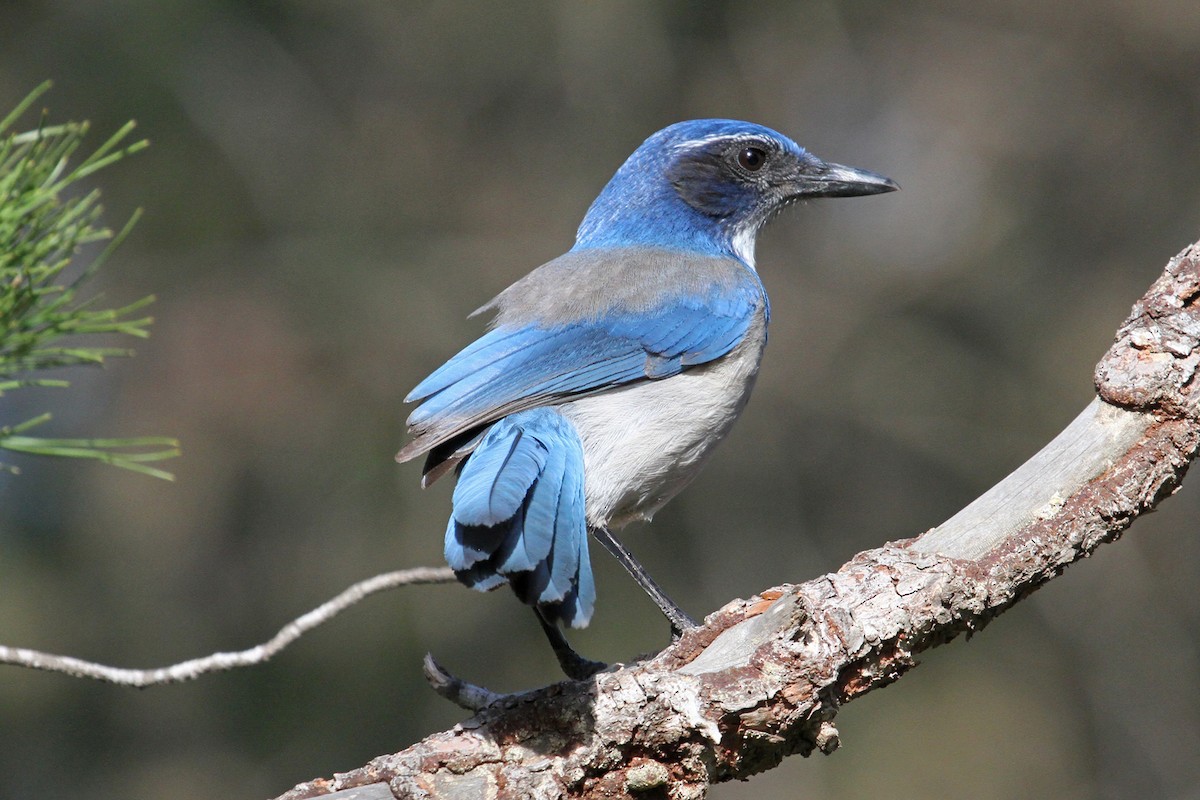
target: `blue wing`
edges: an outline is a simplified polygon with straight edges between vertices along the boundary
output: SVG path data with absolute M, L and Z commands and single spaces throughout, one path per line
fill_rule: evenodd
M 640 381 L 670 377 L 691 366 L 708 363 L 730 352 L 741 341 L 759 313 L 765 313 L 766 301 L 757 277 L 743 266 L 729 261 L 701 257 L 691 264 L 682 255 L 671 262 L 675 270 L 686 270 L 687 280 L 672 281 L 660 262 L 654 262 L 655 274 L 632 276 L 628 256 L 621 261 L 619 285 L 589 273 L 606 268 L 604 261 L 590 260 L 594 267 L 550 270 L 539 278 L 538 273 L 556 267 L 555 261 L 530 275 L 496 300 L 500 324 L 447 362 L 417 386 L 405 401 L 423 401 L 407 420 L 414 439 L 396 457 L 403 461 L 511 413 Z M 516 294 L 527 309 L 506 314 L 505 298 Z M 704 269 L 713 273 L 704 281 Z M 530 291 L 541 295 L 530 300 Z M 630 286 L 640 280 L 644 287 Z

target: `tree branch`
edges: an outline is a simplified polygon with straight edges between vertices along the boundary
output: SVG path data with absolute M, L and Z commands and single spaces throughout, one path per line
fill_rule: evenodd
M 67 656 L 55 655 L 35 650 L 0 645 L 0 663 L 27 667 L 135 687 L 144 687 L 192 680 L 206 673 L 224 671 L 263 663 L 310 630 L 328 621 L 338 614 L 372 594 L 406 585 L 454 582 L 454 573 L 447 567 L 435 568 L 421 567 L 380 574 L 351 585 L 333 598 L 285 625 L 276 635 L 266 642 L 242 651 L 216 653 L 165 667 L 148 669 L 131 669 L 114 667 Z
M 337 793 L 339 798 L 607 798 L 649 796 L 684 800 L 703 797 L 710 783 L 744 778 L 775 766 L 788 754 L 832 751 L 839 745 L 833 719 L 842 705 L 895 680 L 915 665 L 913 654 L 977 629 L 1105 542 L 1115 540 L 1131 521 L 1176 490 L 1200 442 L 1194 374 L 1200 359 L 1200 246 L 1199 242 L 1176 257 L 1134 309 L 1096 371 L 1097 398 L 1041 452 L 946 523 L 918 537 L 860 553 L 838 571 L 799 585 L 784 585 L 726 605 L 657 656 L 640 663 L 614 667 L 582 682 L 565 682 L 518 695 L 502 695 L 470 720 L 351 772 L 297 786 L 277 800 L 298 800 Z

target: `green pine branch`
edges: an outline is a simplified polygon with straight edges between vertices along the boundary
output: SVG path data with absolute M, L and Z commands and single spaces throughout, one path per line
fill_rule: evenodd
M 140 215 L 140 210 L 116 233 L 101 224 L 100 190 L 79 191 L 78 183 L 101 169 L 149 145 L 145 140 L 125 143 L 135 124 L 128 122 L 92 153 L 76 158 L 88 129 L 87 122 L 46 125 L 44 112 L 37 129 L 18 133 L 10 130 L 50 86 L 48 81 L 29 94 L 0 124 L 0 394 L 30 387 L 68 387 L 70 381 L 42 376 L 46 370 L 62 367 L 105 364 L 106 359 L 132 355 L 132 350 L 92 344 L 78 337 L 111 334 L 147 338 L 152 318 L 143 313 L 152 296 L 118 308 L 103 308 L 100 295 L 82 295 L 84 285 L 128 234 Z M 25 432 L 51 419 L 47 413 L 19 423 L 0 426 L 0 448 L 22 453 L 93 459 L 160 478 L 173 479 L 171 474 L 148 464 L 179 455 L 178 441 L 166 437 L 68 439 L 31 437 Z M 99 254 L 82 268 L 74 263 L 82 247 L 95 242 L 107 242 Z

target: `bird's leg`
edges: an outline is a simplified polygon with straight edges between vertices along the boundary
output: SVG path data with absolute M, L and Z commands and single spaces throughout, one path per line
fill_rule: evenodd
M 606 668 L 607 664 L 585 658 L 575 651 L 567 641 L 565 636 L 556 624 L 547 620 L 541 610 L 535 606 L 534 611 L 565 675 L 573 680 L 583 680 Z
M 591 528 L 592 533 L 614 558 L 616 558 L 660 609 L 671 625 L 673 637 L 677 638 L 686 630 L 697 627 L 697 623 L 665 594 L 661 588 L 648 574 L 643 567 L 622 543 L 618 541 L 608 529 L 601 527 Z

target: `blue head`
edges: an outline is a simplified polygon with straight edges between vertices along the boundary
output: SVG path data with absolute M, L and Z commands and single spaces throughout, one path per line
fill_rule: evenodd
M 784 207 L 803 198 L 868 195 L 896 190 L 898 184 L 880 175 L 822 161 L 786 137 L 761 125 L 731 120 L 710 119 L 676 123 L 650 136 L 624 163 L 590 207 L 578 231 L 574 250 L 598 247 L 653 246 L 735 257 L 752 267 L 755 237 L 759 229 Z

